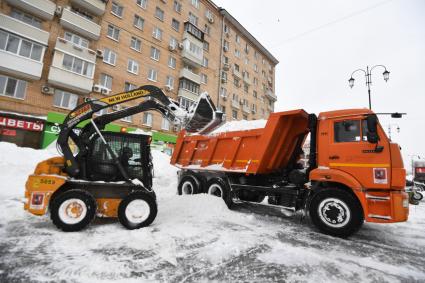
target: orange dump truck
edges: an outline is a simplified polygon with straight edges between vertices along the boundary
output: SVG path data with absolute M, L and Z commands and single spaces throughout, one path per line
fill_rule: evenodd
M 267 203 L 295 211 L 304 210 L 308 213 L 313 224 L 322 232 L 336 236 L 346 237 L 357 231 L 365 221 L 383 223 L 389 223 L 406 221 L 408 217 L 408 197 L 405 191 L 405 172 L 399 146 L 389 140 L 381 126 L 376 115 L 367 108 L 322 112 L 318 117 L 300 110 L 272 113 L 264 125 L 259 126 L 257 121 L 236 122 L 243 126 L 228 127 L 229 123 L 205 135 L 190 135 L 183 131 L 179 134 L 171 163 L 180 168 L 178 194 L 209 193 L 223 198 L 229 207 L 238 202 L 262 202 L 267 196 Z M 303 146 L 309 134 L 310 151 L 304 154 Z M 308 156 L 308 165 L 302 165 L 302 158 Z M 257 123 L 254 128 L 249 123 Z

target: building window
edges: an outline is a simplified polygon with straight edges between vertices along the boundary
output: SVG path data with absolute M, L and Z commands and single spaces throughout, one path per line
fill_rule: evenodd
M 249 64 L 249 59 L 246 57 L 244 61 L 246 65 Z
M 254 90 L 253 93 L 253 97 L 256 98 L 257 98 L 257 91 Z
M 105 74 L 102 73 L 100 76 L 100 85 L 104 86 L 103 87 L 108 89 L 109 90 L 113 89 L 112 88 L 112 80 L 113 80 L 112 76 Z
M 136 0 L 137 5 L 144 9 L 146 9 L 147 5 L 147 1 L 149 0 Z
M 162 39 L 162 32 L 163 34 L 162 30 L 157 27 L 154 27 L 153 29 L 152 36 L 156 39 L 161 41 Z
M 151 50 L 150 55 L 151 59 L 158 61 L 159 61 L 160 57 L 160 50 L 154 47 L 151 47 Z
M 258 85 L 258 79 L 255 77 L 254 76 L 253 83 L 254 85 Z
M 257 51 L 254 51 L 254 55 L 255 59 L 258 59 L 259 57 L 259 55 Z
M 254 64 L 253 67 L 254 67 L 254 71 L 257 72 L 258 72 L 258 68 L 257 64 Z
M 167 76 L 166 81 L 166 86 L 170 87 L 172 90 L 174 87 L 174 77 L 170 76 Z
M 247 42 L 245 45 L 245 49 L 244 49 L 246 54 L 250 54 L 249 53 L 250 48 Z
M 202 66 L 204 67 L 208 67 L 209 62 L 208 58 L 204 57 L 203 58 Z
M 240 68 L 238 64 L 234 64 L 234 70 L 238 72 L 240 72 Z
M 206 84 L 208 83 L 208 79 L 207 75 L 202 73 L 201 76 L 201 83 Z
M 223 97 L 227 97 L 227 89 L 223 87 L 221 87 L 220 92 L 220 96 Z
M 240 36 L 237 34 L 235 34 L 235 40 L 239 45 L 240 43 Z
M 133 25 L 137 28 L 141 30 L 143 30 L 144 26 L 144 19 L 136 14 L 137 15 L 134 15 Z
M 199 0 L 191 0 L 191 4 L 196 8 L 199 9 Z
M 135 37 L 132 37 L 131 40 L 130 48 L 131 48 L 139 52 L 141 51 L 141 40 Z
M 171 48 L 176 49 L 178 44 L 178 43 L 177 39 L 171 36 L 170 39 L 169 43 L 170 47 L 173 47 Z
M 65 40 L 66 40 L 73 43 L 74 44 L 81 47 L 88 48 L 89 46 L 89 41 L 86 39 L 82 37 L 77 35 L 70 32 L 65 32 L 64 35 Z
M 252 109 L 251 107 L 253 113 L 256 113 L 257 109 L 256 104 L 253 103 L 252 105 Z
M 186 109 L 186 110 L 190 108 L 194 103 L 193 101 L 181 96 L 179 98 L 179 103 L 181 108 Z
M 234 55 L 239 58 L 241 57 L 240 51 L 237 49 L 235 49 Z
M 64 54 L 62 64 L 62 68 L 69 71 L 85 76 L 90 78 L 94 78 L 93 77 L 94 64 L 83 60 L 79 58 L 66 54 Z
M 181 78 L 179 82 L 179 88 L 189 91 L 194 93 L 199 94 L 199 89 L 200 91 L 199 85 L 194 82 L 184 78 Z
M 155 17 L 160 20 L 163 21 L 164 21 L 164 11 L 158 7 L 156 7 L 155 13 Z
M 11 13 L 10 14 L 11 17 L 28 24 L 37 28 L 41 29 L 42 25 L 42 21 L 38 18 L 35 17 L 31 15 L 15 9 L 12 9 Z
M 244 92 L 247 93 L 249 92 L 249 88 L 248 84 L 244 83 Z
M 197 26 L 198 22 L 198 17 L 193 14 L 190 12 L 189 13 L 189 22 L 194 25 Z
M 232 118 L 235 120 L 239 119 L 238 118 L 238 114 L 237 110 L 232 110 Z
M 166 131 L 170 130 L 170 122 L 168 121 L 169 120 L 163 117 L 162 119 L 161 128 L 163 130 L 168 130 Z
M 134 61 L 136 60 L 129 59 L 128 62 L 127 71 L 129 72 L 137 75 L 139 71 L 139 66 L 138 62 Z
M 209 43 L 206 41 L 204 41 L 203 44 L 203 50 L 207 51 L 208 53 L 209 49 Z
M 127 82 L 125 82 L 124 89 L 124 91 L 129 91 L 133 90 L 137 88 L 137 85 Z
M 204 25 L 204 30 L 203 30 L 205 34 L 210 35 L 210 26 L 207 24 Z
M 229 42 L 225 40 L 223 42 L 223 49 L 225 52 L 229 51 Z
M 173 69 L 177 68 L 176 67 L 176 58 L 171 56 L 170 54 L 168 62 L 168 66 Z
M 77 106 L 78 102 L 78 95 L 68 92 L 56 89 L 55 91 L 53 105 L 60 108 L 71 109 L 73 109 Z
M 178 13 L 181 13 L 182 9 L 182 4 L 178 1 L 174 1 L 173 8 L 174 6 L 174 10 Z
M 10 33 L 5 32 L 0 30 L 0 50 L 4 50 L 11 53 L 27 58 L 40 62 L 42 60 L 42 56 L 44 49 L 44 47 L 31 41 L 21 38 Z
M 132 116 L 127 116 L 122 118 L 119 120 L 126 122 L 132 122 Z M 123 106 L 121 106 L 121 109 L 124 110 L 128 108 L 129 107 Z
M 112 2 L 111 12 L 112 14 L 121 18 L 122 18 L 123 15 L 123 11 L 124 7 L 115 2 Z
M 157 80 L 157 74 L 158 76 L 157 70 L 151 68 L 150 70 L 149 68 L 148 75 L 148 80 L 156 82 Z
M 234 83 L 233 81 L 234 85 L 235 86 L 239 88 L 241 86 L 240 83 L 240 79 L 235 77 L 234 78 Z
M 173 18 L 172 20 L 172 24 L 171 24 L 173 29 L 177 31 L 179 31 L 180 23 L 180 22 Z
M 108 64 L 114 65 L 115 67 L 116 61 L 116 57 L 117 57 L 116 53 L 111 50 L 107 48 L 104 48 L 104 52 L 103 61 L 104 62 Z
M 108 26 L 107 35 L 110 38 L 117 41 L 119 40 L 120 29 L 118 29 L 118 28 L 114 26 L 109 24 Z
M 142 124 L 146 126 L 152 127 L 153 121 L 153 115 L 150 113 L 143 113 L 143 117 Z
M 0 76 L 0 96 L 4 96 L 11 97 L 19 99 L 25 99 L 27 82 L 22 80 L 17 79 L 1 75 Z
M 227 72 L 223 71 L 221 73 L 221 79 L 223 83 L 227 82 Z
M 229 64 L 229 58 L 225 56 L 223 56 L 223 63 L 225 64 Z

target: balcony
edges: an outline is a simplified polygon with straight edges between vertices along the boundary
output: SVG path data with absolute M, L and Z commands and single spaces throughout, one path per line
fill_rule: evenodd
M 93 79 L 76 74 L 63 69 L 52 65 L 50 68 L 48 79 L 48 82 L 53 85 L 64 88 L 81 93 L 86 94 L 90 93 L 92 91 L 93 83 Z
M 195 93 L 182 88 L 179 88 L 178 93 L 179 98 L 180 96 L 184 97 L 193 101 L 197 101 L 198 100 L 199 94 L 197 94 Z
M 240 104 L 239 101 L 232 100 L 231 106 L 234 108 L 239 109 L 240 108 Z
M 98 40 L 100 36 L 101 26 L 92 21 L 71 11 L 69 7 L 63 9 L 62 15 L 60 21 L 61 25 L 66 28 L 82 35 L 93 40 Z
M 47 46 L 49 37 L 49 32 L 40 29 L 30 25 L 8 16 L 0 13 L 0 28 L 5 29 L 3 30 L 9 31 L 18 35 Z
M 104 14 L 106 8 L 106 4 L 107 0 L 71 0 L 72 3 L 80 7 L 97 16 L 100 16 Z
M 51 67 L 50 68 L 48 78 L 48 82 L 53 85 L 74 91 L 80 93 L 86 94 L 92 92 L 93 82 L 93 74 L 89 77 L 72 72 L 63 68 L 62 69 L 62 64 L 65 53 L 79 59 L 83 60 L 89 64 L 92 64 L 93 68 L 92 73 L 94 73 L 94 66 L 96 59 L 96 53 L 92 50 L 74 45 L 74 44 L 59 37 L 56 41 L 55 50 Z
M 251 85 L 252 84 L 250 78 L 248 76 L 244 75 L 243 78 L 244 83 L 249 84 L 247 85 Z
M 265 92 L 266 95 L 268 99 L 269 99 L 274 102 L 277 101 L 277 96 L 269 89 L 268 88 Z
M 57 38 L 55 48 L 55 50 L 61 51 L 61 52 L 70 54 L 80 58 L 86 61 L 90 62 L 94 64 L 96 61 L 96 52 L 90 49 L 78 46 L 62 38 Z
M 201 67 L 203 62 L 203 48 L 202 43 L 198 43 L 192 40 L 186 38 L 183 42 L 183 49 L 181 53 L 182 58 L 185 63 L 196 68 Z M 191 50 L 196 50 L 196 52 L 195 52 Z
M 11 75 L 21 77 L 30 80 L 38 80 L 41 78 L 43 63 L 27 58 L 1 50 L 0 51 L 0 58 L 2 58 L 0 64 L 0 71 Z
M 28 12 L 31 14 L 36 16 L 45 20 L 51 20 L 53 19 L 56 7 L 56 4 L 48 0 L 6 0 L 9 4 L 13 6 Z
M 184 68 L 180 71 L 180 77 L 183 77 L 188 79 L 198 84 L 201 84 L 201 79 L 199 75 L 192 72 L 188 69 Z
M 242 78 L 242 74 L 239 72 L 241 71 L 239 71 L 234 68 L 232 70 L 232 74 L 236 77 L 240 79 Z

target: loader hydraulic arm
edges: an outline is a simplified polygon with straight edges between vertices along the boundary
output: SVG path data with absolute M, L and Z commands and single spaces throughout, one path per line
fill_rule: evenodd
M 65 158 L 65 170 L 70 176 L 74 177 L 78 175 L 80 171 L 80 167 L 74 156 L 69 144 L 69 138 L 75 143 L 80 151 L 86 150 L 87 145 L 85 142 L 89 136 L 99 129 L 103 129 L 107 123 L 144 111 L 153 110 L 159 111 L 165 117 L 173 122 L 181 124 L 190 129 L 194 129 L 194 126 L 203 128 L 208 126 L 213 119 L 217 118 L 215 114 L 216 110 L 208 95 L 201 97 L 197 104 L 190 113 L 182 109 L 168 98 L 159 88 L 151 85 L 146 85 L 133 90 L 95 100 L 88 101 L 79 105 L 67 115 L 63 123 L 60 127 L 61 130 L 57 142 Z M 93 114 L 103 109 L 119 104 L 144 97 L 146 99 L 136 106 L 130 107 L 123 110 L 107 114 L 101 115 L 93 119 Z M 75 127 L 81 122 L 89 119 L 92 121 L 84 127 L 79 134 L 74 132 Z M 209 109 L 205 106 L 200 112 L 198 109 L 200 105 L 209 105 Z

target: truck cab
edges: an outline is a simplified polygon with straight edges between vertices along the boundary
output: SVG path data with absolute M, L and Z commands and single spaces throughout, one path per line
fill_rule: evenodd
M 324 112 L 319 115 L 317 122 L 316 146 L 317 158 L 317 168 L 310 172 L 310 179 L 315 186 L 331 187 L 333 186 L 353 192 L 362 205 L 364 218 L 369 222 L 393 222 L 406 221 L 408 216 L 408 195 L 404 192 L 406 172 L 404 168 L 399 146 L 389 140 L 373 112 L 367 109 L 349 109 L 336 111 Z

